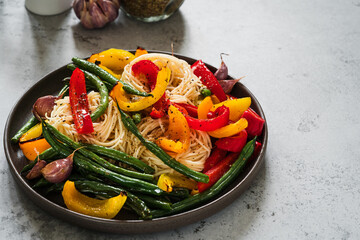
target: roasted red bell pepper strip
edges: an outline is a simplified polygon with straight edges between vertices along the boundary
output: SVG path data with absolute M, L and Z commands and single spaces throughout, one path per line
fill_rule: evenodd
M 250 162 L 256 158 L 257 158 L 261 150 L 262 144 L 260 142 L 256 141 L 255 144 L 254 152 L 253 153 L 249 159 L 249 163 Z
M 83 72 L 77 67 L 73 72 L 71 78 L 70 77 L 69 96 L 73 119 L 76 129 L 79 134 L 88 134 L 94 131 L 92 122 L 91 117 L 89 113 L 89 106 L 85 82 L 85 76 Z
M 177 103 L 171 103 L 173 102 L 169 103 L 174 106 L 185 116 L 189 115 L 187 110 L 183 107 Z
M 247 132 L 249 136 L 249 137 L 253 138 L 252 137 L 261 135 L 265 120 L 260 117 L 255 111 L 250 108 L 248 108 L 242 115 L 241 117 L 246 119 L 248 121 L 248 125 L 246 129 Z
M 217 117 L 210 119 L 197 119 L 190 116 L 189 115 L 185 116 L 190 128 L 193 129 L 203 131 L 213 131 L 222 127 L 223 127 L 228 124 L 229 116 L 230 112 L 228 107 L 224 106 L 223 106 L 215 110 L 216 115 L 217 113 Z
M 213 168 L 203 173 L 209 176 L 209 182 L 207 183 L 203 183 L 199 182 L 198 185 L 198 192 L 202 192 L 209 188 L 213 185 L 229 170 L 231 166 L 236 160 L 240 153 L 231 153 L 226 156 L 226 158 L 221 161 L 216 165 Z
M 165 114 L 163 110 L 158 110 L 153 107 L 152 110 L 149 115 L 151 116 L 151 118 L 155 119 L 162 118 Z
M 211 155 L 206 159 L 203 170 L 202 172 L 206 172 L 216 165 L 219 161 L 225 158 L 227 151 L 219 148 L 215 148 L 211 153 Z
M 150 116 L 154 119 L 162 118 L 164 116 L 167 111 L 169 106 L 170 106 L 170 100 L 167 98 L 166 97 L 165 92 L 162 97 L 154 104 L 151 113 L 150 111 Z
M 199 77 L 202 82 L 220 101 L 221 102 L 226 100 L 227 98 L 225 93 L 218 81 L 214 75 L 206 66 L 202 61 L 203 60 L 197 60 L 191 67 L 194 74 L 198 77 Z
M 219 149 L 221 149 L 232 152 L 241 152 L 247 141 L 247 137 L 248 135 L 246 131 L 247 130 L 242 130 L 240 133 L 235 136 L 231 137 L 222 138 L 216 141 L 215 144 Z
M 191 117 L 197 118 L 198 116 L 197 107 L 189 104 L 183 103 L 175 103 L 178 105 L 184 108 L 185 108 L 185 109 Z
M 212 112 L 214 111 L 209 111 L 206 116 L 207 116 L 208 119 L 211 119 L 217 117 L 216 111 Z M 235 122 L 229 119 L 228 124 L 234 123 Z
M 215 112 L 210 111 L 207 113 L 207 117 L 208 119 L 212 119 L 212 118 L 216 117 L 214 113 Z
M 159 70 L 158 66 L 155 65 L 152 61 L 148 60 L 141 60 L 137 62 L 132 66 L 132 71 L 135 77 L 139 77 L 142 73 L 145 76 L 148 82 L 148 84 L 151 90 L 153 90 L 155 87 Z

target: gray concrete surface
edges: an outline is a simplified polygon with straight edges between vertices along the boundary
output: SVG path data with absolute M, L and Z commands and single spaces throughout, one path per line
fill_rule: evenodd
M 145 24 L 126 18 L 123 14 L 112 24 L 103 29 L 91 31 L 83 29 L 72 10 L 56 16 L 44 17 L 29 13 L 24 7 L 24 0 L 0 0 L 0 84 L 2 92 L 0 96 L 0 132 L 2 140 L 5 122 L 10 110 L 23 93 L 44 75 L 69 62 L 72 56 L 87 56 L 93 52 L 112 47 L 134 49 L 139 45 L 149 49 L 170 51 L 172 41 L 175 52 L 204 60 L 214 65 L 219 65 L 219 53 L 228 53 L 225 59 L 233 76 L 246 76 L 243 82 L 258 98 L 266 114 L 269 128 L 269 143 L 265 166 L 249 189 L 230 206 L 211 217 L 197 223 L 171 231 L 148 235 L 113 235 L 88 231 L 52 217 L 35 206 L 16 185 L 10 173 L 3 150 L 1 150 L 0 175 L 1 190 L 0 199 L 0 239 L 9 239 L 337 239 L 360 239 L 360 173 L 360 103 L 360 0 L 287 0 L 223 1 L 187 0 L 178 12 L 168 20 L 154 24 Z

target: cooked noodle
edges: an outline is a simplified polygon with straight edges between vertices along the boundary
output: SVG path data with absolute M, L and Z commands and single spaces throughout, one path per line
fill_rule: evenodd
M 57 101 L 54 109 L 48 119 L 50 124 L 57 128 L 59 131 L 76 141 L 80 141 L 99 145 L 117 149 L 138 158 L 147 163 L 155 169 L 155 175 L 159 175 L 163 173 L 175 173 L 175 171 L 166 165 L 145 147 L 140 142 L 131 132 L 126 129 L 122 123 L 120 114 L 111 98 L 109 98 L 109 105 L 106 111 L 98 120 L 93 123 L 94 131 L 92 134 L 82 135 L 77 134 L 73 122 L 69 100 L 69 96 Z M 126 66 L 122 75 L 122 80 L 129 83 L 139 90 L 149 90 L 145 84 L 131 74 L 131 66 L 136 62 L 142 59 L 147 59 L 151 60 L 160 67 L 166 66 L 170 68 L 171 72 L 171 79 L 167 88 L 166 93 L 172 102 L 180 103 L 197 104 L 200 90 L 203 86 L 201 82 L 192 72 L 188 63 L 175 57 L 163 54 L 147 54 L 139 57 Z M 184 153 L 171 155 L 178 161 L 192 169 L 198 171 L 202 170 L 206 159 L 209 155 L 212 147 L 209 135 L 205 132 L 195 130 L 191 130 L 190 143 L 190 148 Z M 159 137 L 164 135 L 168 126 L 168 122 L 167 118 L 155 119 L 145 116 L 137 126 L 142 135 L 150 141 L 154 141 Z M 100 102 L 100 97 L 99 93 L 91 91 L 88 96 L 91 112 L 95 110 Z

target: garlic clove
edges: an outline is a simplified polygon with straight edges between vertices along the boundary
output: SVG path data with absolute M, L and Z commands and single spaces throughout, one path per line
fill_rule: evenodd
M 103 13 L 103 12 L 100 8 L 96 2 L 92 2 L 94 3 L 90 5 L 89 10 L 89 15 L 91 16 L 91 20 L 94 28 L 101 28 L 107 24 L 108 23 L 108 19 L 107 18 Z
M 114 2 L 107 0 L 98 0 L 98 4 L 100 7 L 102 11 L 106 16 L 107 17 L 107 21 L 110 22 L 114 21 L 118 16 L 118 8 L 115 4 Z
M 46 118 L 46 115 L 50 115 L 53 109 L 56 104 L 55 101 L 59 98 L 51 95 L 46 95 L 48 96 L 44 96 L 37 99 L 33 106 L 33 113 L 36 118 L 40 121 Z
M 73 166 L 73 161 L 72 157 L 67 157 L 67 158 L 56 160 L 48 164 L 43 168 L 42 168 L 41 172 L 44 178 L 48 181 L 52 183 L 57 183 L 65 181 L 69 176 L 71 173 Z
M 85 8 L 85 10 L 86 10 L 85 6 L 86 8 L 85 0 L 75 0 L 73 3 L 73 8 L 76 15 L 80 20 L 83 12 Z
M 41 176 L 41 170 L 47 165 L 46 161 L 42 160 L 39 160 L 33 167 L 30 171 L 26 176 L 26 178 L 30 180 L 33 179 L 37 178 Z

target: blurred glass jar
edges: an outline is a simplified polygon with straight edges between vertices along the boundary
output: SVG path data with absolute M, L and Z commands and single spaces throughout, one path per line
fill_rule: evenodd
M 59 14 L 71 8 L 72 6 L 72 1 L 74 0 L 25 0 L 25 5 L 26 9 L 33 13 L 40 15 L 44 15 L 47 16 Z
M 182 4 L 185 0 L 121 0 L 120 8 L 126 15 L 132 18 L 145 22 L 155 22 L 166 19 L 172 15 Z

